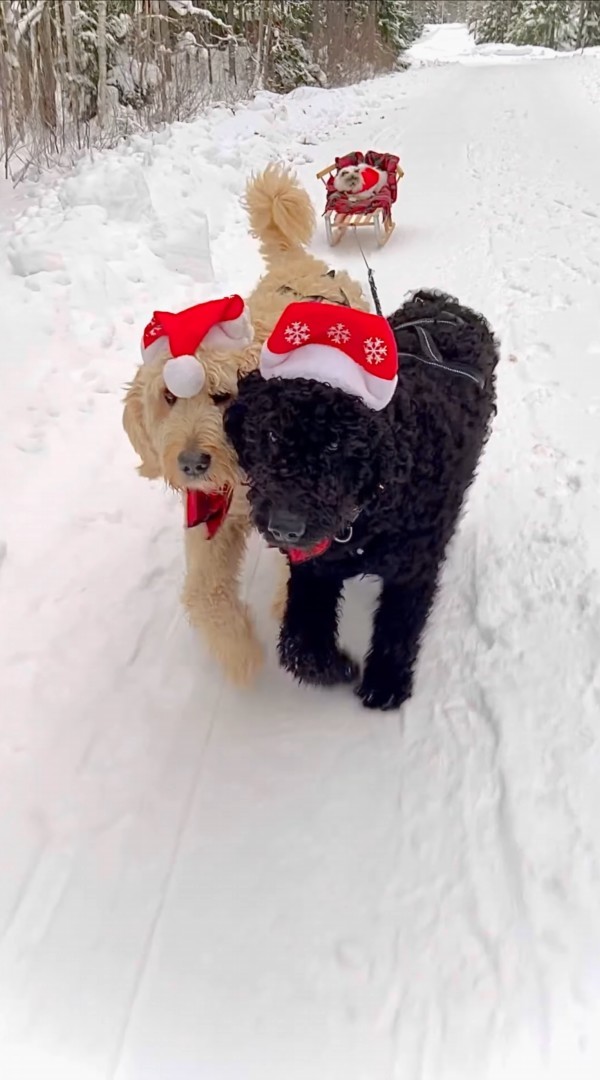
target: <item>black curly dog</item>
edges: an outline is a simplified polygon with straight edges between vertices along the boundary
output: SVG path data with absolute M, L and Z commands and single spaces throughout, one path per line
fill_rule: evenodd
M 360 668 L 337 644 L 339 602 L 345 580 L 360 575 L 378 575 L 383 581 L 369 650 L 357 692 L 366 707 L 376 709 L 398 708 L 411 694 L 420 641 L 433 602 L 440 568 L 495 414 L 495 368 L 498 361 L 498 345 L 486 320 L 445 294 L 420 291 L 390 317 L 400 355 L 399 384 L 390 406 L 376 413 L 358 399 L 312 380 L 264 380 L 257 371 L 240 380 L 239 396 L 226 412 L 225 427 L 247 476 L 254 523 L 266 539 L 280 547 L 312 549 L 319 541 L 332 540 L 326 551 L 292 566 L 287 605 L 278 648 L 282 665 L 300 681 L 322 686 L 357 682 Z

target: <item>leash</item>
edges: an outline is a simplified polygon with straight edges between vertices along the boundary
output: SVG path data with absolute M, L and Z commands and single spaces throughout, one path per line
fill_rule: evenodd
M 356 226 L 353 226 L 355 239 L 367 271 L 368 280 L 375 308 L 378 315 L 382 316 L 383 313 L 374 278 L 374 273 L 367 260 L 358 236 Z
M 449 361 L 444 359 L 432 338 L 425 328 L 429 325 L 453 326 L 464 325 L 464 320 L 460 317 L 447 312 L 442 312 L 440 317 L 418 319 L 399 325 L 397 329 L 415 329 L 421 346 L 426 355 L 422 355 L 402 352 L 402 359 L 412 359 L 432 367 L 438 368 L 468 379 L 473 382 L 482 390 L 485 386 L 485 377 L 474 366 L 456 361 Z M 376 286 L 373 271 L 366 257 L 358 236 L 356 226 L 354 226 L 354 233 L 357 245 L 367 270 L 368 281 L 373 301 L 377 313 L 380 317 L 383 313 Z

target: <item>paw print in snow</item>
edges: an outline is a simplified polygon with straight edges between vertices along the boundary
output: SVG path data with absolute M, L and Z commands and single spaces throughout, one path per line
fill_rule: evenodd
M 308 324 L 297 321 L 288 325 L 288 326 L 284 332 L 285 339 L 290 343 L 294 345 L 300 345 L 309 339 L 310 335 Z
M 383 363 L 387 356 L 387 347 L 383 340 L 379 338 L 370 338 L 365 340 L 364 347 L 365 355 L 367 362 L 376 365 Z
M 350 337 L 350 332 L 342 322 L 331 326 L 326 335 L 332 340 L 334 344 L 343 344 L 349 341 Z

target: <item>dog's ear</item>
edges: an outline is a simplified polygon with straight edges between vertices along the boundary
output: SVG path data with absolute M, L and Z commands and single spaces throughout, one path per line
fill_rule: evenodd
M 124 429 L 134 450 L 139 456 L 142 464 L 137 468 L 140 475 L 149 479 L 155 479 L 161 476 L 160 462 L 151 442 L 145 422 L 143 405 L 144 371 L 140 367 L 133 381 L 128 388 L 124 402 L 124 408 L 122 421 Z
M 259 371 L 255 370 L 239 379 L 238 386 L 238 395 L 225 411 L 223 420 L 225 433 L 232 444 L 240 460 L 243 453 L 244 443 L 244 427 L 248 403 L 252 397 L 260 388 L 264 384 L 264 380 Z

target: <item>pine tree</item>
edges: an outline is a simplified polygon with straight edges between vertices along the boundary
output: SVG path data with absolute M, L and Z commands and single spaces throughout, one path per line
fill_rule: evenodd
M 578 49 L 583 47 L 600 45 L 600 0 L 580 0 L 576 7 L 574 29 L 574 47 Z
M 414 0 L 412 7 L 412 14 L 418 28 L 422 28 L 425 24 L 432 24 L 441 21 L 441 15 L 442 11 L 439 0 Z
M 407 0 L 379 0 L 377 7 L 377 23 L 381 38 L 384 43 L 392 47 L 398 54 L 410 46 L 418 34 L 418 26 L 412 10 L 412 4 Z
M 502 43 L 514 41 L 514 27 L 520 17 L 526 0 L 480 0 L 473 4 L 470 24 L 470 28 L 474 34 L 477 43 Z
M 514 23 L 511 39 L 518 44 L 543 46 L 555 49 L 569 47 L 571 36 L 571 21 L 572 5 L 571 0 L 525 0 L 521 11 Z

